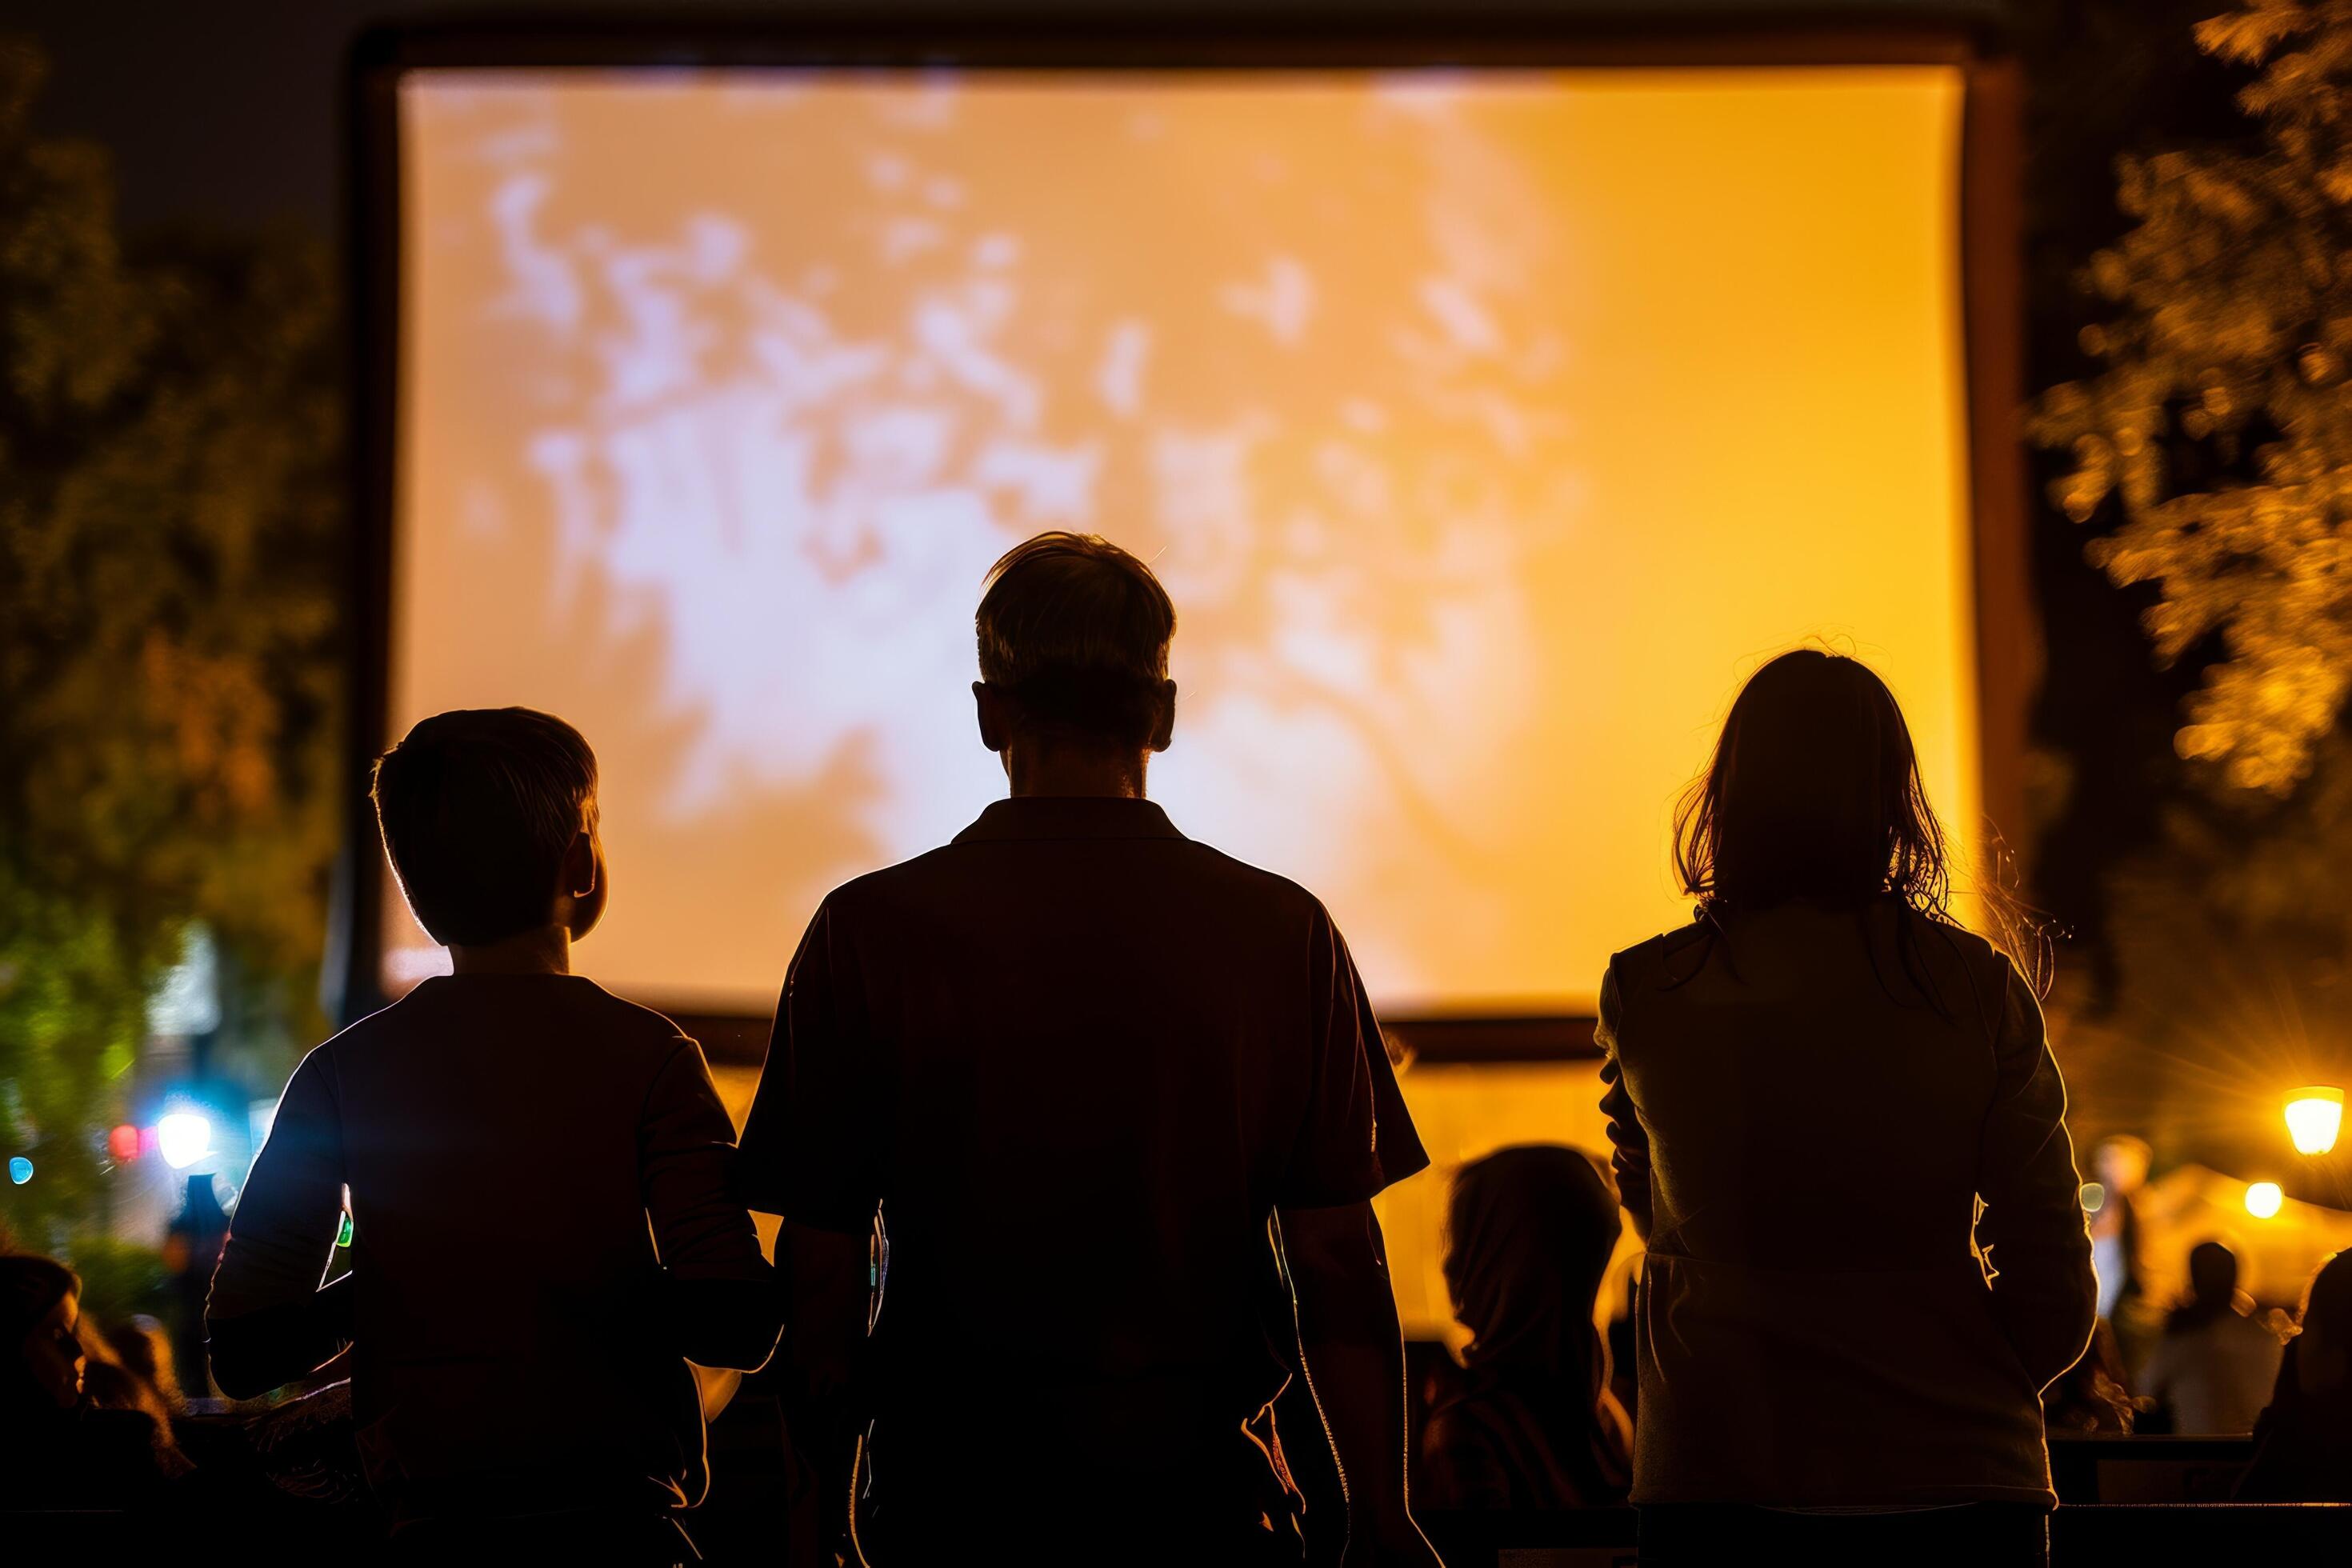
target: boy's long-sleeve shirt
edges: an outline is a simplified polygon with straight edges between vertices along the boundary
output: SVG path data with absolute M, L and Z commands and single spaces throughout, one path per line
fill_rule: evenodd
M 667 1019 L 567 974 L 438 977 L 320 1047 L 297 1069 L 240 1197 L 206 1313 L 215 1374 L 229 1393 L 254 1393 L 310 1371 L 347 1321 L 360 1446 L 373 1482 L 398 1514 L 415 1516 L 506 1502 L 693 1503 L 706 1487 L 700 1403 L 688 1363 L 751 1368 L 765 1360 L 780 1330 L 781 1308 L 748 1215 L 730 1194 L 733 1131 L 697 1045 Z M 348 1310 L 320 1294 L 347 1205 L 354 1224 Z

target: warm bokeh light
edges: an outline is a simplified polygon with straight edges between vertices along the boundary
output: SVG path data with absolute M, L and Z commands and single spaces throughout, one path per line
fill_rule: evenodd
M 158 1148 L 163 1159 L 173 1169 L 184 1169 L 205 1158 L 211 1151 L 212 1128 L 209 1119 L 200 1113 L 178 1111 L 163 1116 L 156 1124 Z
M 2244 1205 L 2246 1211 L 2255 1218 L 2271 1219 L 2280 1214 L 2284 1202 L 2283 1190 L 2277 1183 L 2259 1182 L 2249 1185 L 2245 1191 Z
M 138 1157 L 142 1150 L 142 1131 L 135 1125 L 126 1123 L 113 1127 L 108 1136 L 107 1144 L 110 1157 L 119 1163 L 130 1163 Z
M 2334 1149 L 2339 1134 L 2344 1107 L 2344 1091 L 2337 1087 L 2314 1086 L 2295 1090 L 2284 1108 L 2284 1117 L 2294 1148 L 2305 1155 L 2322 1155 Z
M 2103 1184 L 2096 1182 L 2086 1182 L 2081 1184 L 2080 1194 L 2081 1205 L 2085 1213 L 2095 1214 L 2104 1207 L 2106 1200 L 2106 1190 Z
M 1665 870 L 1668 816 L 1739 681 L 1768 656 L 1817 636 L 1870 659 L 1903 700 L 1935 806 L 1964 842 L 1980 831 L 1957 202 L 1961 73 L 1946 66 L 1821 68 L 1037 73 L 411 71 L 401 85 L 402 328 L 390 707 L 394 732 L 439 709 L 523 702 L 574 720 L 603 760 L 603 831 L 620 892 L 578 963 L 623 994 L 702 1011 L 765 1012 L 807 917 L 830 886 L 946 841 L 1005 786 L 972 730 L 972 608 L 987 564 L 1039 528 L 1098 530 L 1154 563 L 1180 607 L 1178 736 L 1150 784 L 1183 832 L 1308 885 L 1332 910 L 1386 1011 L 1587 1012 L 1610 952 L 1689 918 Z M 395 901 L 383 973 L 396 992 L 439 965 Z

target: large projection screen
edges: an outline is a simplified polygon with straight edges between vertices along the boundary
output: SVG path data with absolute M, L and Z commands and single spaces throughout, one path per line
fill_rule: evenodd
M 1041 528 L 1100 531 L 1153 563 L 1179 605 L 1177 742 L 1151 766 L 1150 789 L 1182 831 L 1312 887 L 1336 913 L 1380 1005 L 1395 1016 L 1588 1012 L 1608 953 L 1687 918 L 1664 858 L 1670 813 L 1739 681 L 1767 656 L 1812 639 L 1864 655 L 1909 712 L 1932 797 L 1965 845 L 1980 828 L 1976 634 L 1959 262 L 1961 67 L 1910 66 L 1202 70 L 413 69 L 396 86 L 398 273 L 386 736 L 443 708 L 527 704 L 571 718 L 598 751 L 614 899 L 577 966 L 620 994 L 691 1013 L 765 1014 L 804 921 L 832 885 L 947 840 L 1005 787 L 973 729 L 971 611 L 989 563 Z M 446 963 L 388 892 L 381 978 L 393 994 Z

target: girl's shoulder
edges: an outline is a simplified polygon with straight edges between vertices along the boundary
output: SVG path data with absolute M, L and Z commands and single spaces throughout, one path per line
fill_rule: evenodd
M 1716 932 L 1710 919 L 1696 910 L 1691 921 L 1613 953 L 1609 969 L 1622 984 L 1626 979 L 1652 973 L 1679 958 L 1699 952 Z

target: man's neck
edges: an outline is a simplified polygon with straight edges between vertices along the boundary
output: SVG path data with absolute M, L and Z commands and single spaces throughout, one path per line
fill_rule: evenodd
M 1015 743 L 1003 753 L 1012 797 L 1078 796 L 1144 798 L 1148 752 L 1127 754 L 1064 746 L 1034 749 Z
M 482 945 L 452 945 L 448 948 L 454 974 L 569 974 L 570 934 L 561 926 L 551 925 Z

